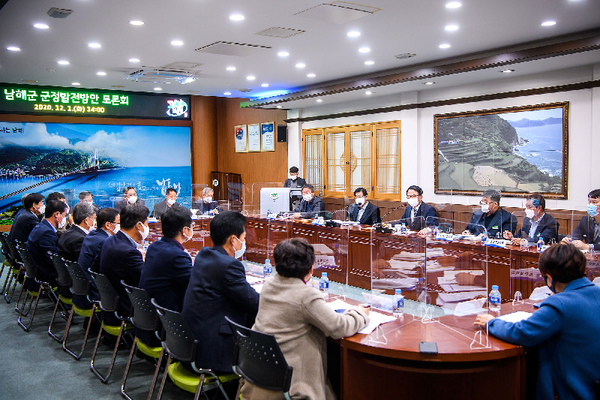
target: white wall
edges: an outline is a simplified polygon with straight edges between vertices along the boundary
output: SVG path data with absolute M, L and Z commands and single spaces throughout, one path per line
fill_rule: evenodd
M 290 142 L 288 148 L 288 160 L 301 163 L 301 131 L 304 129 L 395 120 L 401 120 L 402 138 L 402 190 L 412 184 L 417 184 L 423 188 L 425 200 L 436 203 L 476 204 L 481 198 L 474 196 L 451 196 L 434 194 L 434 114 L 440 114 L 568 101 L 570 108 L 569 125 L 568 200 L 547 200 L 548 209 L 559 208 L 585 210 L 587 202 L 587 194 L 590 190 L 600 188 L 600 171 L 595 162 L 600 155 L 600 88 L 590 89 L 445 106 L 341 118 L 289 124 L 288 132 L 293 131 L 295 136 L 294 143 Z M 529 76 L 477 83 L 449 88 L 433 89 L 407 93 L 400 93 L 390 96 L 370 98 L 366 100 L 338 103 L 292 111 L 288 113 L 288 118 L 304 117 L 378 108 L 394 105 L 420 103 L 432 101 L 558 85 L 600 79 L 600 64 L 580 67 Z M 523 203 L 523 199 L 506 197 L 502 201 L 502 205 L 520 207 Z

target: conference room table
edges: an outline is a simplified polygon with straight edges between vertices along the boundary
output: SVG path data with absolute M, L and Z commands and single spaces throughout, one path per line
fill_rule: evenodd
M 411 398 L 424 399 L 520 399 L 533 398 L 537 368 L 535 350 L 507 343 L 487 335 L 472 325 L 476 315 L 457 316 L 431 305 L 436 317 L 424 320 L 418 313 L 405 313 L 402 318 L 381 325 L 370 334 L 358 334 L 341 340 L 329 341 L 329 377 L 342 400 Z M 365 225 L 341 228 L 312 225 L 307 221 L 280 220 L 249 216 L 246 228 L 247 235 L 246 260 L 257 265 L 270 258 L 275 244 L 287 238 L 304 237 L 317 248 L 330 249 L 328 256 L 336 262 L 314 272 L 318 278 L 324 270 L 335 285 L 346 288 L 344 294 L 372 291 L 373 260 L 392 247 L 398 253 L 404 246 L 418 252 L 427 250 L 418 247 L 427 242 L 412 235 L 401 237 L 387 233 L 377 233 Z M 537 268 L 538 250 L 508 246 L 508 248 L 492 248 L 473 242 L 458 241 L 443 244 L 445 254 L 452 252 L 470 268 L 469 262 L 477 263 L 477 259 L 485 259 L 490 282 L 498 283 L 502 293 L 510 294 L 510 288 L 522 291 L 525 301 L 515 304 L 503 295 L 502 314 L 518 311 L 534 312 L 533 301 L 527 299 L 535 282 L 515 276 L 515 270 Z M 203 247 L 212 246 L 209 217 L 194 220 L 194 237 L 184 245 L 193 256 Z M 427 354 L 420 351 L 420 342 L 436 342 L 437 354 Z M 433 282 L 427 284 L 433 304 L 440 287 Z M 596 276 L 598 259 L 593 256 L 588 256 L 591 265 L 589 275 Z M 151 241 L 160 236 L 160 223 L 151 224 Z M 348 302 L 359 305 L 361 298 L 348 296 Z M 407 304 L 418 305 L 411 297 L 412 291 L 407 296 Z M 339 294 L 332 290 L 331 298 Z M 434 247 L 440 245 L 431 239 Z

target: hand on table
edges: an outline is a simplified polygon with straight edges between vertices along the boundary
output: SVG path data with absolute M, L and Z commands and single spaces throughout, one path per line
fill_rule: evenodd
M 427 227 L 422 229 L 418 232 L 419 235 L 424 236 L 425 236 L 431 233 L 432 232 L 431 228 Z
M 576 247 L 581 250 L 589 250 L 589 245 L 584 242 L 580 240 L 572 240 L 571 243 Z
M 515 239 L 510 231 L 504 231 L 503 234 L 503 238 L 508 240 L 512 240 Z M 513 243 L 514 245 L 514 242 Z
M 358 309 L 362 311 L 367 315 L 369 315 L 370 308 L 360 307 L 359 305 Z
M 474 325 L 478 326 L 485 327 L 488 322 L 495 318 L 493 315 L 487 314 L 481 314 L 483 315 L 478 315 L 475 320 Z
M 526 245 L 527 243 L 527 239 L 513 238 L 512 238 L 511 242 L 512 244 L 517 246 Z

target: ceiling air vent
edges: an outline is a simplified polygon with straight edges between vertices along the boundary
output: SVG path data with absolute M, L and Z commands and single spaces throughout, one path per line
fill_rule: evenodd
M 243 93 L 247 93 L 252 91 L 252 89 L 248 88 L 240 88 L 242 89 L 237 89 L 238 91 Z
M 65 18 L 69 16 L 73 11 L 74 10 L 68 9 L 63 9 L 55 7 L 53 7 L 49 9 L 47 13 L 50 17 L 55 18 Z
M 395 56 L 396 59 L 401 60 L 411 58 L 416 56 L 416 54 L 414 53 L 402 53 L 400 54 L 395 55 Z
M 277 27 L 272 27 L 267 29 L 266 29 L 256 33 L 256 35 L 281 38 L 287 38 L 306 32 L 303 30 L 298 30 L 289 28 Z
M 218 54 L 222 55 L 237 56 L 243 57 L 253 55 L 259 53 L 263 50 L 267 50 L 272 48 L 269 46 L 265 46 L 241 43 L 219 41 L 196 49 L 197 52 L 206 53 Z
M 164 83 L 168 84 L 173 82 L 177 82 L 183 84 L 191 83 L 197 80 L 196 74 L 200 71 L 192 71 L 185 69 L 179 69 L 160 67 L 151 67 L 143 66 L 140 69 L 127 73 L 125 79 L 138 82 Z
M 372 14 L 382 9 L 343 1 L 336 1 L 331 3 L 324 3 L 295 14 L 293 15 L 339 24 L 344 24 Z

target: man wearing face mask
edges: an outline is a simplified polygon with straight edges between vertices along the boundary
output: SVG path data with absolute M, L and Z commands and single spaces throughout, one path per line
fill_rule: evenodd
M 548 245 L 552 239 L 557 240 L 558 230 L 559 223 L 550 215 L 545 213 L 545 200 L 543 196 L 539 194 L 532 194 L 526 198 L 526 218 L 524 219 L 522 228 L 516 233 L 515 237 L 509 232 L 504 232 L 504 238 L 512 241 L 512 245 L 527 245 L 528 243 L 535 244 L 541 239 Z
M 129 205 L 145 206 L 145 202 L 137 197 L 137 192 L 135 187 L 130 186 L 123 189 L 123 199 L 115 203 L 115 209 L 120 212 L 123 208 Z
M 64 233 L 60 237 L 57 248 L 59 255 L 66 260 L 76 262 L 79 258 L 80 253 L 83 241 L 86 235 L 91 231 L 95 230 L 96 226 L 96 212 L 92 204 L 87 202 L 80 202 L 73 207 L 73 214 L 74 224 Z
M 161 222 L 163 237 L 149 246 L 138 287 L 145 289 L 151 297 L 160 305 L 168 309 L 181 312 L 187 287 L 189 282 L 192 268 L 192 260 L 190 256 L 185 250 L 183 244 L 191 239 L 193 235 L 192 213 L 185 207 L 171 207 L 163 214 Z M 153 331 L 136 331 L 136 336 L 140 338 L 144 344 L 152 346 L 160 346 L 160 342 Z
M 142 254 L 137 248 L 137 244 L 143 242 L 149 234 L 148 219 L 149 211 L 147 207 L 134 205 L 125 207 L 120 211 L 120 230 L 114 235 L 108 238 L 102 246 L 99 261 L 99 272 L 106 275 L 119 295 L 118 314 L 122 316 L 130 316 L 131 305 L 125 290 L 119 281 L 124 280 L 126 284 L 137 287 L 144 263 Z M 105 314 L 102 319 L 109 325 L 121 324 L 119 320 L 113 315 Z
M 501 195 L 497 190 L 486 190 L 483 194 L 480 202 L 481 210 L 475 211 L 469 224 L 463 234 L 466 235 L 470 234 L 477 235 L 483 234 L 482 225 L 486 229 L 488 237 L 493 238 L 507 231 L 514 235 L 516 230 L 517 224 L 516 217 L 499 206 Z
M 174 206 L 180 206 L 180 204 L 176 202 L 177 198 L 177 191 L 173 188 L 166 189 L 165 200 L 155 204 L 151 216 L 160 219 L 165 212 Z
M 588 203 L 587 210 L 588 216 L 584 216 L 580 221 L 576 228 L 573 232 L 571 240 L 567 238 L 563 239 L 565 241 L 571 241 L 579 250 L 600 250 L 600 189 L 589 191 L 588 198 Z
M 17 218 L 16 217 L 8 236 L 9 240 L 13 242 L 15 239 L 23 243 L 25 243 L 34 227 L 40 222 L 38 216 L 44 214 L 45 208 L 43 195 L 36 193 L 29 193 L 23 200 L 24 207 Z
M 207 213 L 218 214 L 220 211 L 217 201 L 213 201 L 214 192 L 212 188 L 208 187 L 205 187 L 202 192 L 202 198 L 193 203 L 192 209 L 198 209 L 200 214 L 209 214 Z
M 73 222 L 73 218 L 72 217 L 70 208 L 63 193 L 59 192 L 52 192 L 46 197 L 45 202 L 47 204 L 52 200 L 57 200 L 67 204 L 67 219 L 65 225 L 57 229 L 57 234 L 59 238 Z M 43 217 L 43 213 L 39 218 L 41 219 Z
M 294 166 L 292 166 L 289 170 L 289 178 L 285 180 L 284 185 L 284 187 L 295 188 L 301 188 L 306 185 L 306 181 L 302 178 L 299 177 L 299 171 L 298 167 Z
M 367 200 L 367 192 L 365 188 L 360 187 L 354 191 L 355 203 L 348 208 L 347 215 L 348 220 L 358 222 L 361 224 L 372 225 L 376 223 L 380 223 L 381 221 L 379 208 Z
M 314 188 L 311 184 L 307 184 L 302 187 L 302 195 L 303 199 L 300 203 L 294 210 L 293 218 L 304 218 L 306 219 L 313 218 L 326 210 L 322 199 L 314 194 Z
M 419 232 L 421 234 L 425 234 L 429 233 L 427 226 L 429 226 L 437 224 L 437 213 L 434 207 L 422 201 L 423 197 L 423 191 L 418 185 L 411 185 L 406 192 L 407 199 L 409 206 L 406 208 L 401 220 L 392 224 L 402 223 L 406 223 L 410 230 Z
M 232 359 L 235 337 L 225 318 L 227 316 L 234 321 L 245 326 L 251 326 L 258 310 L 259 294 L 247 283 L 244 267 L 238 259 L 244 254 L 246 243 L 246 217 L 235 211 L 226 211 L 214 217 L 210 224 L 210 235 L 214 244 L 212 248 L 204 247 L 196 257 L 191 276 L 184 300 L 182 314 L 199 342 L 197 347 L 196 364 L 217 373 L 232 373 Z

